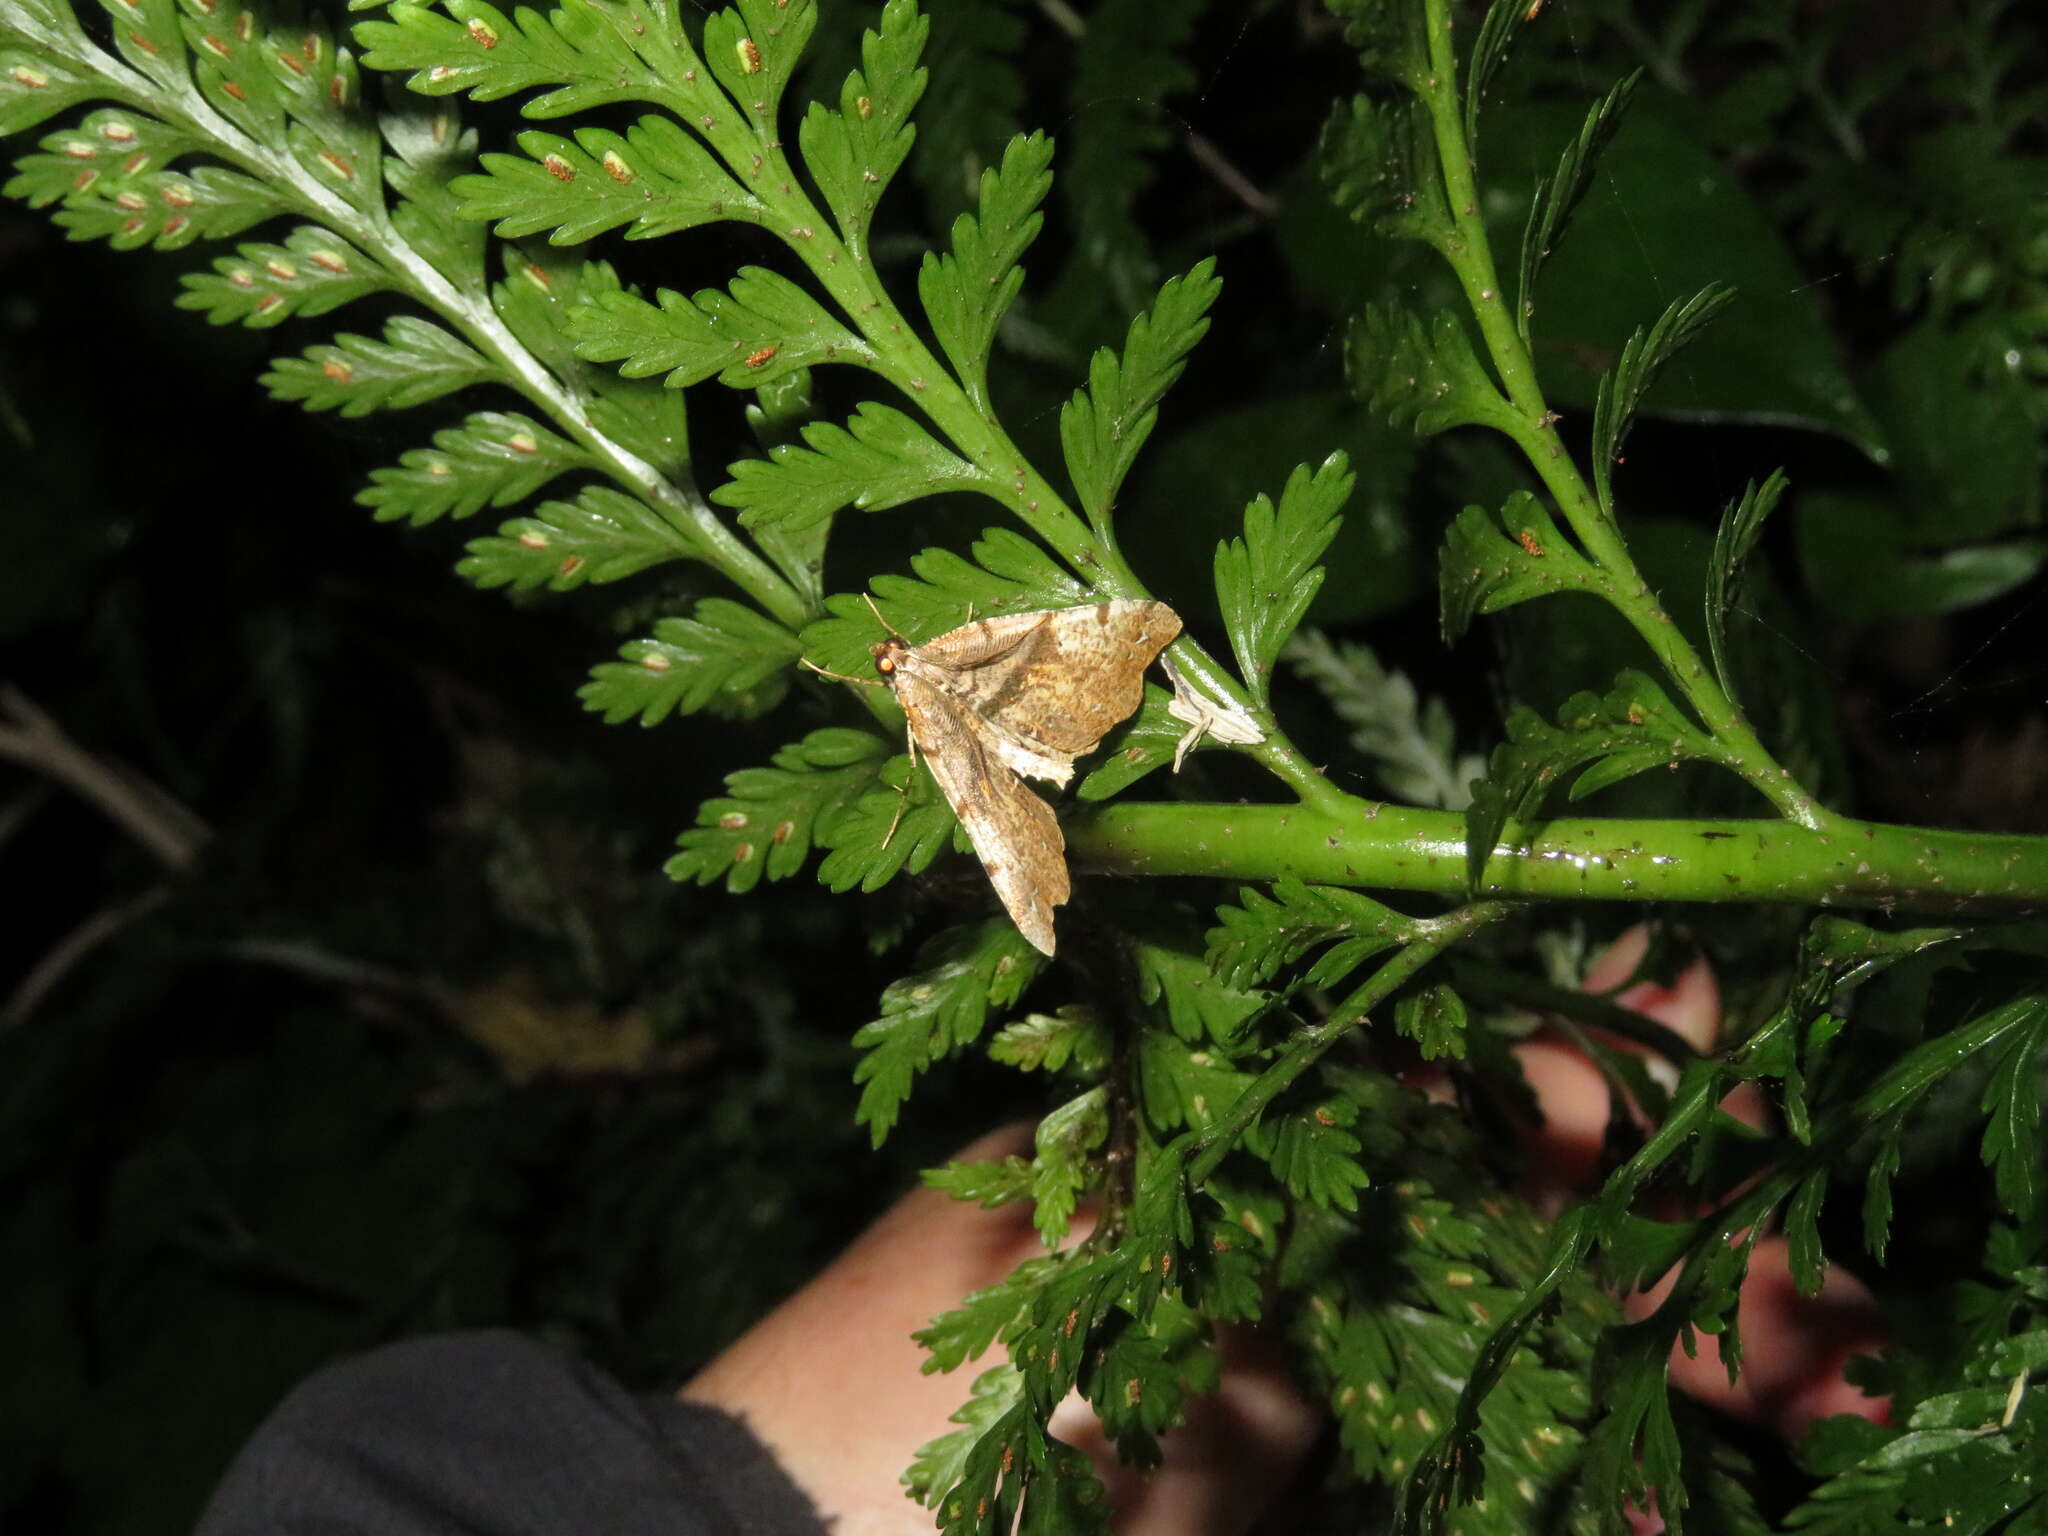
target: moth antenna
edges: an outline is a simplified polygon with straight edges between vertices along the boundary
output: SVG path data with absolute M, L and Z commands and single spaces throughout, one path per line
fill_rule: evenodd
M 890 635 L 909 645 L 908 639 L 892 626 L 882 614 L 871 594 L 863 593 L 863 597 L 877 621 Z
M 879 687 L 884 685 L 881 681 L 838 673 L 821 667 L 800 656 L 797 661 L 799 665 L 829 679 L 865 686 Z

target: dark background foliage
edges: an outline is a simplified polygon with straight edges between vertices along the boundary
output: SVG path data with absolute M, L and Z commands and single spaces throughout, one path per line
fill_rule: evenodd
M 673 1383 L 804 1275 L 915 1169 L 1011 1110 L 1015 1089 L 968 1065 L 940 1073 L 880 1155 L 853 1126 L 848 1037 L 900 966 L 870 939 L 921 931 L 957 872 L 859 904 L 800 880 L 740 897 L 673 885 L 658 872 L 672 837 L 731 768 L 767 759 L 787 722 L 604 730 L 574 699 L 587 665 L 684 594 L 673 578 L 513 603 L 450 581 L 455 534 L 376 527 L 351 500 L 368 468 L 425 439 L 420 420 L 314 418 L 264 398 L 253 379 L 285 344 L 173 311 L 176 272 L 204 266 L 69 243 L 39 214 L 0 209 L 0 462 L 10 559 L 0 564 L 0 673 L 116 780 L 145 780 L 206 828 L 194 862 L 174 871 L 33 763 L 0 767 L 0 851 L 9 897 L 0 968 L 11 987 L 96 916 L 119 924 L 0 1034 L 1 1521 L 18 1530 L 171 1531 L 187 1526 L 233 1448 L 283 1389 L 327 1359 L 407 1332 L 504 1323 L 568 1340 L 643 1387 Z M 1755 7 L 1552 4 L 1486 128 L 1504 230 L 1588 96 L 1647 61 L 1643 100 L 1546 291 L 1547 383 L 1572 407 L 1627 330 L 1699 280 L 1733 279 L 1754 304 L 1684 362 L 1622 472 L 1632 544 L 1667 593 L 1698 582 L 1717 511 L 1744 480 L 1788 464 L 1799 500 L 1772 530 L 1749 642 L 1776 683 L 1764 714 L 1837 804 L 1870 816 L 2012 830 L 2048 830 L 2039 435 L 2048 414 L 2048 194 L 2038 102 L 2041 38 L 1983 5 L 1804 6 L 1780 48 Z M 998 388 L 1006 412 L 1042 443 L 1083 361 L 1167 275 L 1214 251 L 1227 282 L 1212 333 L 1177 390 L 1122 516 L 1135 566 L 1202 629 L 1210 552 L 1252 493 L 1344 446 L 1362 476 L 1314 622 L 1363 640 L 1451 705 L 1464 746 L 1490 742 L 1503 694 L 1542 706 L 1611 675 L 1617 642 L 1598 614 L 1539 604 L 1444 653 L 1437 640 L 1431 549 L 1448 514 L 1514 483 L 1492 442 L 1457 434 L 1422 455 L 1345 392 L 1340 321 L 1369 296 L 1429 294 L 1439 275 L 1365 238 L 1326 202 L 1310 160 L 1332 98 L 1355 87 L 1355 63 L 1328 20 L 1297 6 L 1098 5 L 1078 44 L 1027 5 L 938 6 L 922 175 L 884 210 L 895 282 L 964 202 L 939 151 L 1044 126 L 1061 141 L 1054 217 Z M 1940 1236 L 1976 1238 L 1985 1216 L 1940 1196 L 1950 1146 L 1928 1145 L 1902 1191 L 1901 1231 L 1926 1222 L 1889 1289 L 1898 1306 L 1945 1275 Z M 850 588 L 924 543 L 965 544 L 959 509 L 935 505 L 841 526 L 831 585 Z M 1305 686 L 1289 685 L 1282 714 L 1347 787 L 1373 792 L 1370 770 Z M 761 253 L 718 234 L 618 254 L 634 276 L 676 283 L 674 244 L 712 280 Z M 706 392 L 695 423 L 706 465 L 743 451 L 739 408 Z M 867 7 L 829 6 L 818 77 L 837 78 Z M 1613 808 L 1718 814 L 1683 782 Z M 1695 915 L 1728 967 L 1750 953 L 1742 920 Z M 1998 136 L 1968 96 L 1983 81 L 2015 117 Z M 1980 33 L 2012 55 L 1971 59 Z

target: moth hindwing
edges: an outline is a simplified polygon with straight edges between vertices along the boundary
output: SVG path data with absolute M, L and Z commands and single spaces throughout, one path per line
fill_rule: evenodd
M 1050 806 L 1022 783 L 1021 774 L 1067 784 L 1075 758 L 1093 749 L 1107 731 L 1134 712 L 1142 699 L 1144 670 L 1181 629 L 1181 620 L 1166 604 L 1147 600 L 1123 600 L 1089 606 L 1023 613 L 975 621 L 916 646 L 896 636 L 874 647 L 875 662 L 906 714 L 912 754 L 922 754 L 975 849 L 1008 913 L 1025 938 L 1048 956 L 1054 953 L 1052 910 L 1070 896 L 1062 835 Z

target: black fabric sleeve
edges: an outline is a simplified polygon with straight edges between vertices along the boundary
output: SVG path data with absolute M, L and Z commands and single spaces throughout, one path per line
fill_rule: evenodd
M 597 1370 L 515 1333 L 494 1331 L 407 1340 L 315 1374 L 286 1398 L 232 1465 L 198 1528 L 198 1536 L 824 1536 L 825 1528 L 807 1501 L 743 1425 L 716 1410 L 666 1399 L 635 1399 Z

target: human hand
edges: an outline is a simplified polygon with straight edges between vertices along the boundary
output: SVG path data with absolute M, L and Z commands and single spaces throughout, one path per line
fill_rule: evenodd
M 1884 1342 L 1875 1301 L 1857 1278 L 1831 1266 L 1816 1297 L 1799 1296 L 1791 1274 L 1788 1243 L 1776 1234 L 1758 1239 L 1741 1292 L 1737 1322 L 1743 1342 L 1742 1372 L 1732 1386 L 1715 1340 L 1691 1355 L 1675 1347 L 1670 1362 L 1671 1384 L 1710 1407 L 1795 1439 L 1817 1418 L 1847 1413 L 1883 1422 L 1889 1401 L 1865 1396 L 1842 1377 L 1849 1358 L 1874 1352 Z M 1610 1110 L 1606 1084 L 1586 1055 L 1556 1036 L 1540 1035 L 1516 1048 L 1526 1074 L 1542 1105 L 1546 1120 L 1535 1141 L 1545 1171 L 1539 1203 L 1553 1206 L 1593 1177 Z M 1611 1000 L 1668 1027 L 1703 1054 L 1717 1050 L 1723 1017 L 1717 981 L 1704 958 L 1696 958 L 1666 988 L 1650 982 L 1628 986 Z M 1591 966 L 1581 986 L 1588 992 L 1605 993 L 1634 973 L 1648 947 L 1648 930 L 1640 925 L 1627 930 Z M 1761 1126 L 1769 1113 L 1757 1087 L 1745 1083 L 1723 1100 L 1722 1109 L 1747 1124 Z M 1664 1285 L 1625 1300 L 1631 1320 L 1649 1315 L 1669 1288 Z
M 964 1394 L 965 1374 L 926 1375 L 913 1331 L 1042 1250 L 1026 1206 L 984 1210 L 920 1189 L 906 1196 L 824 1271 L 752 1329 L 684 1388 L 683 1397 L 722 1408 L 746 1421 L 842 1536 L 929 1536 L 933 1516 L 906 1498 L 898 1477 L 919 1446 L 945 1432 Z M 1148 1475 L 1121 1468 L 1084 1403 L 1072 1398 L 1054 1415 L 1053 1432 L 1087 1452 L 1104 1478 L 1123 1536 L 1242 1536 L 1282 1497 L 1319 1432 L 1322 1416 L 1293 1387 L 1277 1345 L 1259 1330 L 1233 1329 L 1222 1338 L 1226 1367 L 1220 1392 L 1191 1406 L 1188 1421 L 1163 1439 L 1164 1465 Z M 1883 1408 L 1841 1380 L 1842 1363 L 1878 1340 L 1874 1304 L 1853 1278 L 1834 1272 L 1818 1298 L 1796 1296 L 1782 1240 L 1758 1242 L 1739 1311 L 1746 1348 L 1743 1374 L 1732 1388 L 1714 1350 L 1673 1354 L 1671 1381 L 1722 1411 L 1793 1434 L 1817 1416 L 1848 1411 L 1881 1418 Z M 1534 1142 L 1540 1182 L 1531 1197 L 1552 1208 L 1594 1177 L 1610 1104 L 1603 1079 L 1583 1054 L 1562 1040 L 1540 1035 L 1516 1048 L 1545 1115 Z M 1665 988 L 1642 983 L 1614 1000 L 1673 1029 L 1702 1051 L 1714 1049 L 1721 1020 L 1718 987 L 1702 959 Z M 1625 934 L 1588 972 L 1587 990 L 1603 991 L 1632 973 L 1648 941 L 1640 927 Z M 1000 1130 L 961 1150 L 961 1160 L 992 1160 L 1030 1149 L 1029 1127 Z M 1764 1111 L 1755 1089 L 1742 1089 L 1727 1108 L 1756 1120 Z M 1634 1316 L 1654 1305 L 1655 1293 L 1629 1301 Z
M 934 1517 L 906 1497 L 899 1475 L 922 1444 L 950 1430 L 949 1416 L 962 1402 L 969 1373 L 923 1374 L 924 1351 L 909 1336 L 971 1291 L 994 1283 L 1043 1250 L 1026 1204 L 985 1210 L 921 1188 L 905 1196 L 811 1282 L 778 1307 L 682 1389 L 682 1397 L 721 1408 L 747 1422 L 840 1536 L 930 1536 Z M 1227 1369 L 1218 1392 L 1191 1405 L 1187 1421 L 1163 1439 L 1164 1464 L 1148 1475 L 1121 1467 L 1084 1403 L 1073 1397 L 1055 1413 L 1051 1427 L 1059 1437 L 1089 1453 L 1109 1488 L 1119 1532 L 1132 1536 L 1227 1536 L 1247 1530 L 1289 1480 L 1318 1433 L 1319 1417 L 1292 1387 L 1276 1346 L 1251 1330 L 1237 1329 L 1223 1341 Z M 996 1160 L 1031 1150 L 1031 1127 L 1016 1124 L 981 1138 L 955 1154 L 962 1161 Z M 1086 1219 L 1077 1219 L 1070 1241 L 1086 1235 Z

